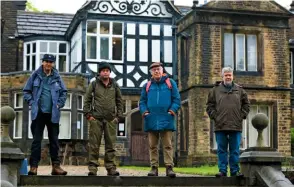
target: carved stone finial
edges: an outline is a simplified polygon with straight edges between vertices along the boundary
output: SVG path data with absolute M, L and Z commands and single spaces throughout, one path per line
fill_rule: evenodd
M 5 124 L 9 125 L 15 118 L 16 115 L 14 110 L 9 106 L 5 106 L 1 108 L 1 123 L 5 125 Z
M 269 121 L 268 117 L 264 114 L 263 113 L 259 113 L 257 114 L 253 117 L 251 122 L 254 128 L 257 129 L 258 133 L 257 144 L 256 142 L 256 147 L 264 147 L 263 137 L 262 133 L 264 129 L 268 126 Z
M 16 115 L 14 110 L 9 106 L 5 106 L 1 108 L 1 143 L 3 142 L 7 142 L 11 143 L 12 141 L 9 135 L 9 124 L 14 120 Z

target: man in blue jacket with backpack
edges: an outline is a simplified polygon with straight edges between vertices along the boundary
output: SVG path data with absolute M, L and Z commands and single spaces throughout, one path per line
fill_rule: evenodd
M 150 159 L 151 165 L 151 170 L 148 174 L 148 176 L 158 176 L 158 168 L 159 164 L 158 162 L 159 158 L 158 153 L 158 149 L 159 137 L 161 138 L 163 146 L 164 161 L 166 168 L 166 176 L 173 177 L 177 176 L 173 170 L 174 163 L 173 162 L 173 148 L 172 141 L 173 133 L 176 129 L 175 124 L 175 117 L 176 113 L 180 107 L 181 101 L 179 92 L 176 84 L 174 80 L 170 79 L 167 75 L 163 73 L 163 68 L 161 63 L 157 62 L 152 64 L 149 68 L 152 76 L 151 80 L 146 83 L 143 87 L 141 95 L 139 107 L 144 119 L 144 131 L 148 132 L 149 146 Z

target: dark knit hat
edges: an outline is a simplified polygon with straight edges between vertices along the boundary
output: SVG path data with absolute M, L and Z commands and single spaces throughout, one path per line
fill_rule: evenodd
M 111 73 L 111 69 L 112 71 L 110 64 L 106 62 L 101 62 L 99 65 L 99 70 L 98 68 L 99 72 L 99 73 L 104 69 L 109 69 Z
M 161 66 L 162 68 L 163 64 L 159 62 L 154 62 L 156 63 L 152 63 L 149 68 L 149 70 L 150 70 L 155 67 L 160 67 Z

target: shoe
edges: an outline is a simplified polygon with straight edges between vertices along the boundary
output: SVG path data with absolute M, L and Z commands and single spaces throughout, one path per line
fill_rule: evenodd
M 91 171 L 89 171 L 88 174 L 88 176 L 97 176 L 97 172 Z
M 60 164 L 53 164 L 52 166 L 52 170 L 51 175 L 66 175 L 67 173 L 67 171 L 63 170 L 60 166 Z
M 117 168 L 113 167 L 109 169 L 107 169 L 107 175 L 110 176 L 118 176 L 121 174 L 115 169 Z
M 169 166 L 166 166 L 166 176 L 173 178 L 177 177 L 176 176 L 176 174 L 173 170 L 173 167 L 171 165 L 167 165 Z
M 98 167 L 98 166 L 93 164 L 89 164 L 88 167 L 89 173 L 88 171 L 88 176 L 96 176 L 97 175 Z
M 148 176 L 158 176 L 158 167 L 154 166 L 152 166 L 150 171 L 148 172 Z
M 243 174 L 239 172 L 234 172 L 236 173 L 231 173 L 230 176 L 233 177 L 244 177 L 244 174 Z
M 30 167 L 30 172 L 29 170 L 28 175 L 37 175 L 37 169 L 39 168 L 35 167 Z
M 227 174 L 222 172 L 217 173 L 215 176 L 218 177 L 227 177 Z

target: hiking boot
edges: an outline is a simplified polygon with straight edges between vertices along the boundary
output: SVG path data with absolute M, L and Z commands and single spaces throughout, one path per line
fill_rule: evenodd
M 96 176 L 97 174 L 98 168 L 97 170 L 97 165 L 91 164 L 89 164 L 88 167 L 89 173 L 88 171 L 88 176 Z
M 88 176 L 97 176 L 97 170 L 96 172 L 94 171 L 89 171 L 88 174 Z
M 231 173 L 230 176 L 233 177 L 244 177 L 244 174 L 243 174 L 239 172 L 234 172 L 236 173 Z
M 107 169 L 107 175 L 110 176 L 119 176 L 120 174 L 118 171 L 117 172 L 115 167 L 111 167 L 113 168 Z
M 52 170 L 51 175 L 66 175 L 67 173 L 67 171 L 64 171 L 60 166 L 60 164 L 53 164 L 52 166 Z
M 226 177 L 228 175 L 226 173 L 220 172 L 215 175 L 217 177 Z
M 166 166 L 166 176 L 173 178 L 176 177 L 176 173 L 173 171 L 173 167 L 171 165 L 167 165 L 169 166 Z
M 158 167 L 154 166 L 152 166 L 150 172 L 148 172 L 148 176 L 158 176 Z
M 28 175 L 37 175 L 37 169 L 39 168 L 35 167 L 30 167 L 30 172 L 29 170 Z

